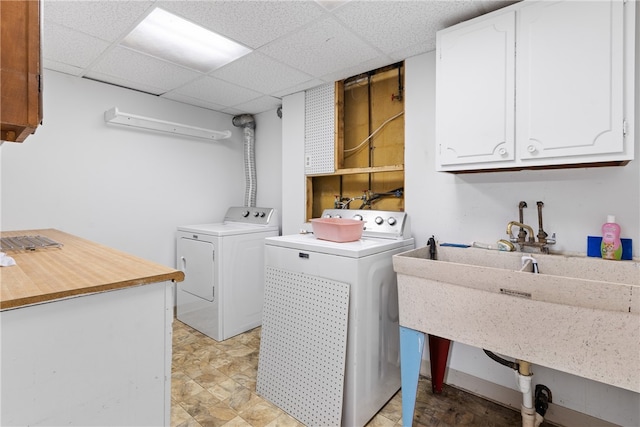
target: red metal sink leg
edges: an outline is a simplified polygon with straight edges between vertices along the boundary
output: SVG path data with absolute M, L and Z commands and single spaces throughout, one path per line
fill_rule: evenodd
M 428 338 L 430 357 L 432 384 L 432 390 L 434 394 L 442 394 L 442 388 L 450 344 L 450 340 L 435 336 L 429 334 Z

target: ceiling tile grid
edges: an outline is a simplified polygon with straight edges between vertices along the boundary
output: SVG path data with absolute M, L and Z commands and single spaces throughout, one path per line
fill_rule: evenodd
M 292 36 L 278 40 L 262 48 L 261 52 L 315 77 L 320 77 L 336 69 L 336 64 L 339 64 L 339 68 L 349 68 L 381 55 L 379 52 L 364 42 L 343 26 L 334 17 L 327 17 L 306 27 Z
M 243 57 L 221 68 L 210 73 L 211 76 L 230 82 L 242 82 L 242 86 L 263 93 L 270 94 L 284 89 L 292 85 L 296 85 L 312 79 L 313 77 L 307 74 L 285 65 L 259 52 L 254 52 Z
M 78 77 L 85 77 L 229 114 L 249 113 L 256 114 L 279 106 L 283 96 L 329 83 L 400 61 L 435 49 L 435 31 L 515 2 L 508 0 L 380 0 L 376 1 L 342 0 L 43 0 L 43 67 Z M 157 6 L 254 49 L 251 53 L 206 75 L 120 46 L 120 41 Z
M 117 46 L 104 55 L 90 70 L 93 71 L 118 78 L 122 78 L 131 81 L 140 81 L 151 86 L 160 87 L 163 93 L 177 87 L 185 84 L 195 79 L 200 78 L 203 74 L 167 62 L 147 55 L 141 54 L 129 49 Z

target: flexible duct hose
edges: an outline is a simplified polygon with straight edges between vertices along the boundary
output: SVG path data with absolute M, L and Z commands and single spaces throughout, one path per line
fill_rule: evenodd
M 232 122 L 234 126 L 243 128 L 244 136 L 244 156 L 245 178 L 246 185 L 245 190 L 245 197 L 244 206 L 253 207 L 256 205 L 256 175 L 255 152 L 255 121 L 253 116 L 248 114 L 245 114 L 233 117 Z

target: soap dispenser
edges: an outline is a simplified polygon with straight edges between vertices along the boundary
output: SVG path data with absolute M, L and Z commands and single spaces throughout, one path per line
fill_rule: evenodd
M 620 236 L 621 228 L 615 221 L 615 216 L 611 215 L 608 215 L 606 223 L 602 225 L 602 232 L 601 255 L 603 259 L 618 260 L 622 259 L 622 246 Z

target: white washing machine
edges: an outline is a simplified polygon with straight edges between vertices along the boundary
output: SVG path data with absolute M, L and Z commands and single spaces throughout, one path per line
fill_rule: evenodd
M 415 248 L 408 217 L 404 212 L 328 209 L 323 212 L 323 217 L 355 218 L 366 221 L 362 238 L 356 242 L 339 243 L 316 239 L 312 233 L 265 238 L 265 301 L 257 384 L 257 392 L 306 425 L 323 425 L 364 426 L 400 388 L 398 303 L 396 275 L 392 265 L 392 255 Z
M 185 280 L 177 284 L 177 318 L 187 324 L 217 341 L 221 341 L 261 325 L 264 287 L 264 238 L 279 235 L 276 213 L 273 208 L 244 207 L 230 207 L 227 212 L 222 223 L 181 226 L 177 228 L 177 268 L 185 272 Z

